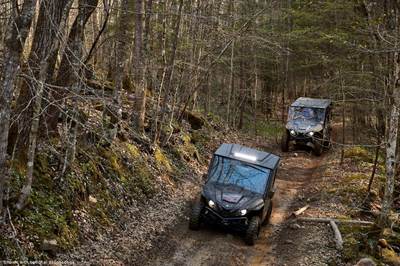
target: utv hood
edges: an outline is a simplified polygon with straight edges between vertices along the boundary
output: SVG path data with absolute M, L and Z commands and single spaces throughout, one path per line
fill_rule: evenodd
M 294 130 L 295 132 L 302 133 L 315 132 L 319 132 L 323 130 L 323 123 L 321 122 L 312 121 L 308 120 L 299 119 L 295 120 L 292 120 L 287 122 L 286 127 L 286 129 L 290 130 Z
M 203 195 L 207 201 L 210 200 L 214 201 L 217 204 L 218 208 L 222 208 L 226 210 L 233 211 L 238 211 L 243 209 L 252 210 L 257 210 L 261 208 L 263 203 L 262 195 L 259 194 L 234 185 L 222 185 L 211 182 L 206 184 L 203 190 Z

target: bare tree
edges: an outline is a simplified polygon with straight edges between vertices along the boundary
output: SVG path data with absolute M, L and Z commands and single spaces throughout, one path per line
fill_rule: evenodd
M 59 31 L 59 25 L 53 25 L 56 15 L 63 14 L 64 8 L 56 5 L 61 3 L 51 1 L 49 2 L 43 2 L 45 9 L 54 10 L 53 16 L 48 16 L 46 20 L 48 29 L 52 29 L 45 34 L 41 34 L 40 38 L 46 40 L 43 43 L 43 56 L 37 56 L 40 58 L 39 73 L 39 77 L 35 85 L 35 94 L 33 110 L 33 119 L 30 127 L 28 152 L 27 169 L 26 181 L 24 186 L 21 191 L 20 197 L 16 206 L 19 210 L 23 208 L 31 192 L 33 178 L 33 174 L 35 155 L 37 144 L 39 124 L 42 107 L 42 102 L 48 67 L 48 56 L 52 54 L 54 50 L 58 50 L 58 41 L 57 34 Z M 75 22 L 78 24 L 76 37 L 71 46 L 66 48 L 72 56 L 70 59 L 70 63 L 75 74 L 71 76 L 72 84 L 78 83 L 81 63 L 84 28 L 83 25 L 84 25 L 97 5 L 97 0 L 81 0 L 79 3 L 79 12 Z M 68 14 L 69 9 L 66 10 Z
M 36 0 L 27 0 L 23 2 L 21 10 L 19 11 L 15 1 L 12 9 L 12 13 L 7 26 L 6 35 L 4 43 L 4 56 L 3 60 L 4 64 L 2 74 L 2 86 L 0 96 L 0 128 L 2 129 L 0 132 L 0 215 L 2 214 L 3 208 L 3 200 L 8 178 L 7 154 L 9 127 L 10 122 L 11 104 L 12 98 L 15 87 L 15 80 L 20 67 L 20 62 L 23 49 L 35 12 Z
M 50 0 L 46 0 L 41 2 L 37 21 L 32 42 L 32 48 L 28 59 L 26 72 L 32 78 L 23 81 L 17 101 L 17 105 L 15 113 L 18 117 L 17 121 L 11 129 L 10 140 L 10 144 L 17 154 L 17 156 L 21 161 L 25 161 L 26 151 L 29 144 L 29 137 L 31 126 L 33 120 L 32 115 L 34 107 L 33 100 L 37 94 L 35 88 L 40 87 L 37 81 L 46 82 L 52 78 L 62 36 L 61 35 L 62 30 L 61 27 L 65 27 L 65 21 L 69 14 L 69 10 L 72 4 L 73 0 L 63 0 L 55 2 Z M 45 66 L 45 77 L 41 80 L 40 74 L 43 70 Z

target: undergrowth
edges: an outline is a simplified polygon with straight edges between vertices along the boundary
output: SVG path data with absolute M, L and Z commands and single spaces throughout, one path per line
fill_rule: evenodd
M 210 125 L 206 125 L 202 128 L 197 130 L 180 129 L 171 139 L 171 145 L 150 150 L 131 140 L 123 140 L 117 139 L 110 145 L 78 145 L 76 159 L 65 174 L 61 175 L 62 162 L 52 149 L 40 148 L 36 155 L 32 192 L 25 208 L 19 212 L 14 207 L 24 182 L 25 174 L 24 166 L 17 162 L 13 162 L 9 204 L 17 236 L 11 236 L 15 233 L 5 230 L 1 230 L 0 239 L 0 257 L 10 259 L 47 259 L 53 256 L 52 250 L 43 249 L 43 242 L 51 240 L 56 244 L 57 252 L 71 249 L 85 239 L 97 232 L 118 224 L 118 220 L 123 210 L 133 204 L 145 204 L 147 200 L 158 194 L 164 187 L 158 176 L 164 176 L 170 182 L 179 182 L 186 173 L 192 171 L 188 165 L 202 164 L 201 156 L 208 152 L 207 147 L 214 134 L 218 134 Z M 61 150 L 61 145 L 51 143 Z

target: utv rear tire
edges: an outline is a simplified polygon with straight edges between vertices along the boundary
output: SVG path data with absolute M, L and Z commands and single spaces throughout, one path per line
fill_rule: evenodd
M 248 227 L 246 231 L 245 238 L 245 242 L 246 244 L 251 246 L 255 244 L 255 243 L 258 238 L 259 233 L 260 229 L 260 218 L 257 216 L 253 216 L 250 221 Z
M 201 201 L 197 201 L 192 207 L 189 220 L 189 229 L 194 230 L 198 230 L 200 227 L 201 219 L 201 215 L 204 208 L 204 203 Z
M 281 142 L 281 148 L 282 152 L 288 152 L 289 150 L 289 142 L 290 136 L 288 131 L 286 129 L 285 132 L 282 137 Z

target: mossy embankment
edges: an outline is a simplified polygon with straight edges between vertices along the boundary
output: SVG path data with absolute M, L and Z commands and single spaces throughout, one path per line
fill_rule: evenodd
M 145 142 L 137 142 L 134 137 L 117 138 L 111 143 L 104 144 L 100 141 L 96 143 L 78 142 L 76 153 L 76 158 L 65 174 L 61 174 L 63 163 L 63 146 L 61 140 L 53 140 L 51 145 L 43 145 L 38 150 L 35 162 L 34 179 L 31 195 L 25 208 L 20 211 L 13 208 L 25 179 L 25 168 L 16 162 L 13 163 L 9 195 L 10 224 L 1 228 L 0 241 L 0 258 L 9 259 L 49 259 L 57 253 L 67 251 L 79 245 L 86 240 L 119 225 L 119 219 L 124 212 L 132 206 L 144 205 L 161 191 L 173 193 L 189 175 L 200 180 L 200 174 L 212 151 L 227 135 L 219 125 L 193 113 L 197 124 L 194 130 L 187 122 L 174 128 L 168 144 L 162 147 Z
M 376 154 L 376 149 L 355 146 L 344 149 L 344 158 L 341 165 L 339 150 L 331 154 L 329 160 L 329 164 L 324 173 L 325 178 L 330 180 L 321 191 L 321 196 L 326 216 L 334 216 L 345 219 L 357 219 L 373 221 L 377 220 L 380 212 L 385 183 L 385 162 L 383 150 L 379 153 L 375 172 L 372 180 L 370 193 L 368 193 L 368 186 L 370 182 L 374 166 Z M 380 265 L 384 264 L 393 265 L 400 265 L 400 233 L 398 213 L 400 212 L 399 195 L 396 191 L 395 196 L 394 209 L 391 216 L 393 224 L 392 228 L 382 229 L 375 226 L 368 226 L 340 224 L 339 228 L 344 238 L 344 247 L 342 253 L 342 257 L 345 262 L 352 263 L 356 263 L 360 258 L 369 257 L 376 261 Z

